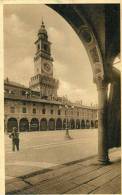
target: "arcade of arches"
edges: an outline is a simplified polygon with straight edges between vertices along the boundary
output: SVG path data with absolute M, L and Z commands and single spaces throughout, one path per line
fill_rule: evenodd
M 87 120 L 83 120 L 77 119 L 76 121 L 73 119 L 68 120 L 66 119 L 56 118 L 58 119 L 50 118 L 49 120 L 45 118 L 40 119 L 36 118 L 32 118 L 30 121 L 26 118 L 21 118 L 19 121 L 15 118 L 9 118 L 7 122 L 7 132 L 11 132 L 14 126 L 15 127 L 21 132 L 30 131 L 37 131 L 54 130 L 65 130 L 68 124 L 68 128 L 73 129 L 85 129 L 94 128 L 98 128 L 98 123 L 97 119 L 96 121 L 90 120 L 92 121 Z

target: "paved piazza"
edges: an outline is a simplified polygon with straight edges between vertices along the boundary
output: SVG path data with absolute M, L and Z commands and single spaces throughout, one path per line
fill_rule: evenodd
M 66 139 L 65 136 L 65 132 L 64 130 L 56 131 L 46 131 L 38 132 L 20 133 L 20 150 L 18 153 L 17 151 L 13 152 L 12 149 L 12 145 L 11 140 L 8 135 L 5 135 L 5 152 L 6 176 L 6 180 L 11 179 L 15 177 L 25 175 L 29 173 L 44 169 L 45 169 L 68 162 L 81 159 L 97 154 L 97 129 L 84 129 L 80 130 L 70 130 L 70 135 L 72 139 Z

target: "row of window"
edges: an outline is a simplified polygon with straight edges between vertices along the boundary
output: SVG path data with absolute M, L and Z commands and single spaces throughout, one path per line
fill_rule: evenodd
M 91 115 L 95 113 L 93 111 L 85 110 L 81 110 L 83 111 L 75 111 L 76 112 L 77 112 L 77 116 L 79 116 L 81 114 L 90 114 Z M 71 115 L 75 114 L 74 113 L 74 111 L 73 111 L 71 110 L 67 112 L 70 112 Z M 26 102 L 23 102 L 23 106 L 26 106 L 27 105 Z M 34 103 L 31 105 L 36 106 L 36 104 Z M 60 113 L 61 110 L 59 108 L 59 113 Z M 51 110 L 51 114 L 54 114 L 52 112 Z M 42 106 L 45 108 L 45 105 Z M 50 106 L 53 108 L 53 105 Z M 65 112 L 66 114 L 66 111 Z M 61 114 L 59 114 L 59 115 L 60 115 Z
M 10 107 L 10 111 L 11 113 L 15 113 L 15 107 Z M 27 113 L 27 108 L 25 107 L 22 108 L 22 113 Z M 42 114 L 46 114 L 46 109 L 44 107 L 42 110 Z M 37 112 L 36 108 L 33 108 L 33 112 L 32 110 L 33 114 L 34 114 L 38 113 Z M 50 114 L 54 114 L 54 110 L 52 108 L 50 111 Z M 61 111 L 59 109 L 58 111 L 58 115 L 61 115 Z M 66 112 L 65 113 L 66 115 Z
M 40 96 L 40 93 L 38 92 L 34 92 L 26 90 L 20 90 L 22 91 L 17 90 L 19 91 L 12 89 L 5 89 L 5 93 L 9 94 L 10 96 L 10 94 L 13 95 L 19 95 L 26 96 L 27 97 L 31 95 L 32 96 Z M 38 77 L 38 76 L 39 75 L 35 76 Z M 34 78 L 35 78 L 35 77 L 34 76 Z
M 22 107 L 22 113 L 27 113 L 27 108 L 26 107 Z M 15 113 L 15 107 L 10 107 L 10 111 L 11 113 Z M 35 108 L 33 108 L 32 113 L 35 114 L 37 113 L 37 109 Z M 42 110 L 42 114 L 46 114 L 46 110 L 44 107 Z M 54 114 L 54 110 L 52 108 L 50 111 L 50 114 Z M 58 115 L 61 115 L 61 111 L 60 108 L 57 112 Z M 81 113 L 77 112 L 77 116 L 79 116 L 79 114 Z M 71 115 L 73 115 L 73 111 L 71 111 Z M 67 113 L 67 111 L 65 111 L 65 116 Z M 92 114 L 92 116 L 93 116 L 93 115 Z

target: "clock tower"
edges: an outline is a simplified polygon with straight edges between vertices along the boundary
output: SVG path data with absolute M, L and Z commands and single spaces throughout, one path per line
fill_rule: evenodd
M 57 97 L 58 82 L 59 81 L 54 78 L 53 77 L 53 59 L 51 55 L 51 42 L 48 41 L 48 36 L 47 31 L 45 27 L 43 20 L 40 28 L 38 32 L 38 37 L 36 41 L 35 42 L 36 47 L 36 51 L 34 59 L 34 75 L 31 79 L 29 84 L 31 89 L 35 91 L 39 91 L 42 98 Z

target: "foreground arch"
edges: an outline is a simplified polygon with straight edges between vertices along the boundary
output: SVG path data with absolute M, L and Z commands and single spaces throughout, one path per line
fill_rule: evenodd
M 120 52 L 120 4 L 91 4 L 93 5 L 85 4 L 51 4 L 47 6 L 49 6 L 60 14 L 72 27 L 82 41 L 87 52 L 90 60 L 93 73 L 93 79 L 96 84 L 98 92 L 98 105 L 99 109 L 98 116 L 98 157 L 100 162 L 104 164 L 108 162 L 108 152 L 109 140 L 107 136 L 109 131 L 108 126 L 108 121 L 112 120 L 112 115 L 108 112 L 107 114 L 107 106 L 108 98 L 107 100 L 108 83 L 112 83 L 112 79 L 117 80 L 114 76 L 115 73 L 112 67 L 114 59 Z M 114 147 L 118 146 L 119 140 L 120 141 L 117 137 L 115 132 L 116 130 L 114 127 L 114 134 L 112 137 L 114 143 Z M 118 118 L 115 123 L 117 122 L 119 126 L 119 134 L 121 129 Z M 116 95 L 120 98 L 119 89 Z M 108 114 L 109 120 L 104 116 Z M 114 92 L 113 94 L 114 98 L 115 96 Z M 119 79 L 120 77 L 118 73 Z M 120 87 L 118 83 L 119 88 Z M 119 108 L 120 110 L 120 105 Z M 120 114 L 119 117 L 120 119 Z

